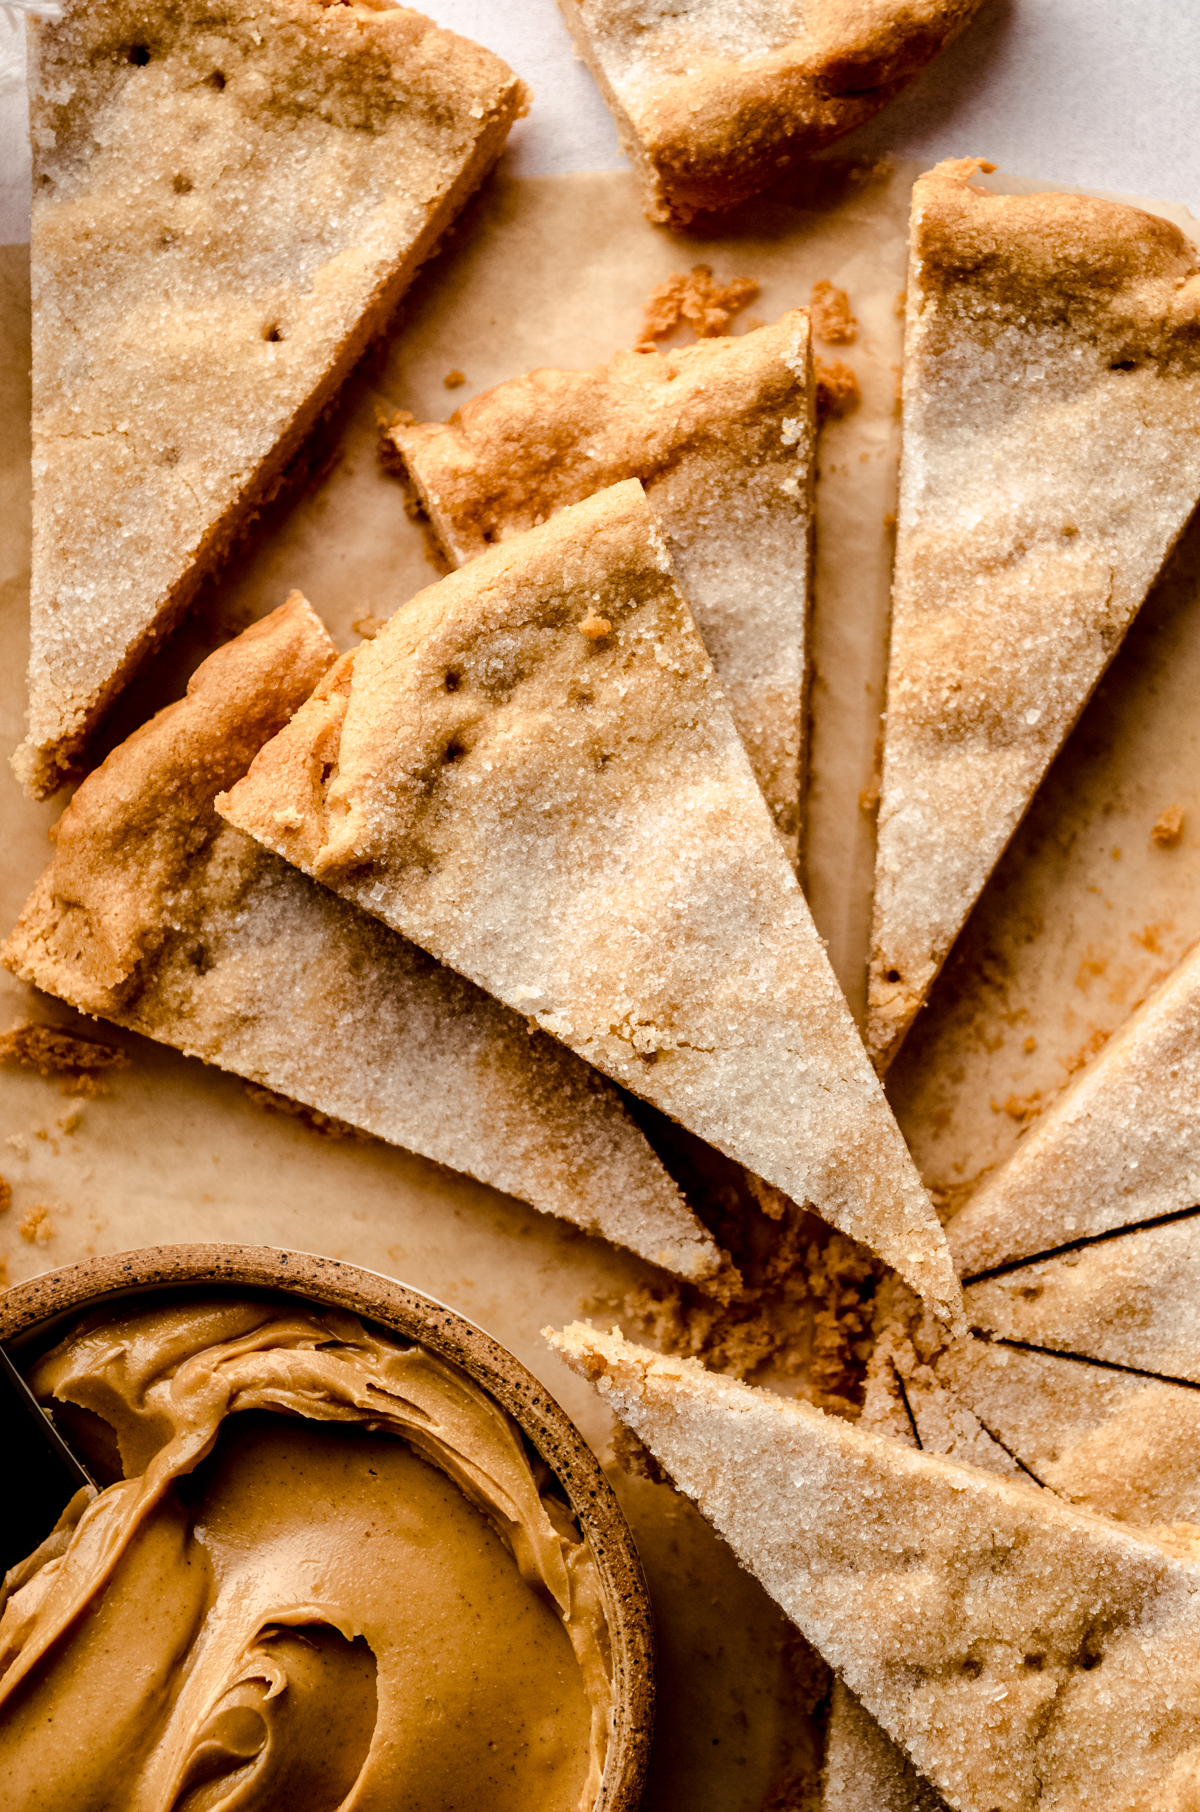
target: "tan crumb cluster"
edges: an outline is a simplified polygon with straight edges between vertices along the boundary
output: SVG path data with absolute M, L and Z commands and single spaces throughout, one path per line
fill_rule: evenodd
M 905 355 L 903 443 L 867 1027 L 868 1044 L 878 1068 L 886 1068 L 1033 793 L 1128 627 L 1200 495 L 1200 267 L 1195 249 L 1175 225 L 1125 205 L 1071 194 L 1000 195 L 972 186 L 976 160 L 942 163 L 913 188 Z
M 0 1177 L 0 1213 L 5 1213 L 11 1208 L 13 1196 L 12 1187 L 6 1178 Z
M 457 565 L 613 483 L 636 476 L 644 486 L 765 797 L 790 855 L 798 856 L 806 756 L 814 417 L 808 320 L 798 309 L 776 323 L 735 339 L 705 341 L 664 355 L 622 352 L 606 365 L 585 371 L 541 369 L 481 394 L 444 424 L 396 420 L 383 442 L 402 457 L 443 548 Z
M 1004 1165 L 985 1181 L 951 1221 L 948 1236 L 960 1273 L 968 1277 L 1128 1226 L 1184 1211 L 1200 1203 L 1200 951 L 1193 951 L 1043 1111 Z
M 1175 848 L 1181 840 L 1184 823 L 1184 813 L 1181 807 L 1176 804 L 1165 808 L 1159 815 L 1151 829 L 1151 839 L 1156 846 L 1163 848 Z
M 95 1079 L 99 1072 L 126 1067 L 129 1062 L 128 1054 L 118 1047 L 82 1037 L 45 1023 L 27 1022 L 0 1036 L 0 1062 L 11 1062 L 36 1071 L 44 1077 L 62 1076 L 72 1081 Z
M 816 415 L 818 426 L 823 426 L 826 421 L 842 419 L 853 412 L 861 403 L 861 391 L 855 371 L 842 360 L 824 360 L 817 358 L 814 363 L 816 391 Z
M 29 734 L 14 764 L 38 797 L 54 791 L 109 699 L 174 621 L 277 478 L 498 152 L 527 95 L 501 60 L 407 8 L 304 0 L 229 0 L 216 12 L 202 0 L 151 9 L 140 0 L 68 1 L 63 21 L 31 23 L 34 519 Z
M 1062 1502 L 1052 1493 L 860 1431 L 839 1418 L 707 1372 L 694 1360 L 658 1355 L 578 1323 L 560 1333 L 545 1331 L 555 1351 L 585 1377 L 699 1507 L 856 1696 L 950 1804 L 966 1812 L 1087 1812 L 1100 1803 L 1122 1808 L 1182 1807 L 1200 1743 L 1200 1568 L 1196 1529 L 1137 1530 Z
M 738 1267 L 743 1286 L 729 1302 L 718 1305 L 689 1286 L 672 1283 L 644 1286 L 625 1295 L 620 1315 L 629 1328 L 664 1352 L 698 1358 L 711 1370 L 740 1379 L 769 1380 L 799 1392 L 820 1407 L 854 1418 L 859 1414 L 873 1322 L 873 1295 L 880 1269 L 867 1252 L 841 1234 L 824 1229 L 794 1203 L 784 1201 L 774 1224 L 732 1226 L 727 1215 L 719 1222 L 718 1235 Z
M 813 285 L 809 307 L 814 337 L 827 345 L 850 345 L 857 338 L 858 324 L 851 308 L 847 292 L 837 287 L 827 280 L 821 280 Z
M 548 1038 L 416 949 L 222 822 L 212 804 L 305 698 L 337 654 L 321 623 L 298 593 L 219 651 L 194 674 L 186 697 L 134 733 L 77 792 L 59 826 L 56 854 L 2 952 L 5 963 L 26 979 L 79 1007 L 239 1074 L 268 1092 L 297 1102 L 313 1124 L 347 1123 L 490 1183 L 695 1279 L 723 1277 L 726 1260 L 687 1207 L 611 1087 Z
M 26 1242 L 32 1244 L 48 1244 L 54 1238 L 55 1229 L 50 1217 L 50 1208 L 42 1203 L 31 1207 L 26 1213 L 19 1224 L 20 1237 Z
M 950 1320 L 958 1317 L 958 1290 L 937 1220 L 870 1065 L 794 875 L 787 863 L 640 484 L 630 480 L 562 511 L 544 526 L 490 550 L 411 601 L 376 638 L 343 658 L 218 807 L 228 820 L 531 1019 L 592 1064 L 885 1259 Z M 613 624 L 611 635 L 593 642 L 577 631 L 589 608 Z
M 802 8 L 769 0 L 741 0 L 718 7 L 693 0 L 666 7 L 631 7 L 622 0 L 559 0 L 561 11 L 613 114 L 622 143 L 642 181 L 644 206 L 651 220 L 685 223 L 701 212 L 726 208 L 765 188 L 793 165 L 872 117 L 967 24 L 980 0 L 878 0 L 869 6 L 822 0 Z
M 696 264 L 689 273 L 674 273 L 653 288 L 644 312 L 639 349 L 651 346 L 655 340 L 669 337 L 683 325 L 691 326 L 699 338 L 716 337 L 725 333 L 734 317 L 757 297 L 760 285 L 754 280 L 742 278 L 723 284 L 714 280 L 711 265 Z

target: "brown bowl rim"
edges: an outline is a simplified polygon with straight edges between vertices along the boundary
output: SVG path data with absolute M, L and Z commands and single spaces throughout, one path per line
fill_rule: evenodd
M 179 1243 L 90 1258 L 13 1286 L 0 1295 L 0 1338 L 8 1343 L 105 1300 L 191 1285 L 241 1286 L 282 1292 L 359 1314 L 432 1350 L 462 1367 L 507 1409 L 563 1484 L 575 1516 L 586 1532 L 597 1564 L 612 1647 L 613 1722 L 603 1779 L 592 1812 L 636 1812 L 641 1799 L 653 1735 L 655 1699 L 653 1618 L 644 1575 L 629 1526 L 611 1487 L 585 1439 L 547 1390 L 510 1351 L 457 1311 L 407 1284 L 343 1261 L 289 1249 L 232 1243 Z

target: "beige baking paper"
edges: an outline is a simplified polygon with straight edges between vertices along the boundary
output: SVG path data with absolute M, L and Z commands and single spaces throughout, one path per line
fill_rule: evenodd
M 791 194 L 749 203 L 719 242 L 647 226 L 630 177 L 618 172 L 491 182 L 410 294 L 402 320 L 314 444 L 309 477 L 263 514 L 242 552 L 112 714 L 102 749 L 177 694 L 203 654 L 301 587 L 345 648 L 357 641 L 355 622 L 387 616 L 436 576 L 422 530 L 406 517 L 401 486 L 376 464 L 377 413 L 402 408 L 435 420 L 479 390 L 539 365 L 591 366 L 637 340 L 645 297 L 662 276 L 704 262 L 723 280 L 750 275 L 763 285 L 750 313 L 772 320 L 826 279 L 847 290 L 861 330 L 853 346 L 816 349 L 856 370 L 863 404 L 820 440 L 807 886 L 816 919 L 855 1012 L 862 1012 L 874 845 L 872 793 L 883 684 L 899 425 L 896 402 L 911 165 L 862 169 L 819 164 Z M 253 1104 L 239 1081 L 138 1038 L 95 1026 L 2 975 L 0 1030 L 33 1016 L 121 1043 L 133 1059 L 98 1100 L 66 1098 L 55 1080 L 0 1067 L 0 1172 L 13 1186 L 0 1243 L 12 1283 L 93 1253 L 184 1239 L 243 1239 L 325 1253 L 405 1279 L 481 1322 L 542 1377 L 600 1451 L 612 1432 L 595 1395 L 550 1358 L 537 1330 L 586 1313 L 615 1319 L 625 1292 L 653 1276 L 649 1267 L 493 1191 L 373 1140 L 332 1141 Z M 947 1201 L 1012 1146 L 1028 1114 L 1064 1080 L 1070 1062 L 1121 1021 L 1200 929 L 1200 537 L 1194 536 L 1144 614 L 979 906 L 888 1082 L 920 1164 Z M 646 1812 L 742 1812 L 803 1802 L 817 1741 L 796 1700 L 793 1648 L 783 1619 L 682 1498 L 613 1470 L 651 1580 L 662 1656 L 659 1733 Z M 0 738 L 5 754 L 23 734 L 28 568 L 28 267 L 25 247 L 0 249 Z M 0 769 L 0 931 L 7 933 L 50 852 L 45 835 L 63 802 L 32 806 Z M 1162 851 L 1148 835 L 1161 808 L 1177 802 L 1187 813 L 1181 845 Z M 467 381 L 451 393 L 442 380 L 457 369 Z

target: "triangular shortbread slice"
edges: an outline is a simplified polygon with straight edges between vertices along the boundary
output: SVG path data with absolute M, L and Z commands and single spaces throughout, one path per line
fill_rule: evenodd
M 959 1291 L 940 1227 L 870 1064 L 758 788 L 639 482 L 625 481 L 480 557 L 412 600 L 374 640 L 343 659 L 218 808 L 237 825 L 569 1043 L 578 1054 L 882 1256 L 942 1315 L 958 1321 Z
M 1187 957 L 1023 1136 L 1011 1158 L 981 1186 L 951 1223 L 947 1234 L 961 1274 L 971 1275 L 1119 1228 L 1148 1221 L 1200 1204 L 1200 952 Z
M 446 424 L 395 424 L 390 431 L 447 553 L 457 566 L 608 485 L 636 476 L 642 482 L 763 793 L 793 862 L 799 856 L 807 717 L 807 639 L 815 434 L 809 321 L 798 309 L 772 325 L 735 338 L 710 339 L 667 354 L 623 351 L 605 366 L 585 371 L 541 369 L 475 397 Z
M 1143 1228 L 1136 1228 L 968 1284 L 963 1294 L 971 1325 L 996 1336 L 1039 1347 L 1084 1356 L 1166 1378 L 1200 1384 L 1200 1213 Z
M 274 484 L 351 367 L 386 323 L 412 275 L 493 162 L 527 95 L 500 59 L 404 7 L 305 0 L 183 0 L 149 9 L 141 0 L 68 1 L 62 22 L 31 25 L 34 520 L 29 735 L 14 761 L 21 779 L 38 797 L 54 791 L 110 698 L 172 622 Z
M 1138 1526 L 1200 1522 L 1200 1391 L 1067 1357 L 968 1337 L 953 1339 L 935 1354 L 921 1341 L 929 1363 L 922 1363 L 900 1325 L 883 1330 L 869 1364 L 866 1401 L 857 1427 L 903 1440 L 931 1451 L 1048 1486 L 1060 1496 Z M 827 1727 L 821 1812 L 939 1812 L 945 1803 L 840 1679 L 834 1681 Z M 885 1388 L 888 1371 L 900 1396 L 898 1418 Z M 990 1437 L 987 1447 L 980 1445 L 975 1429 Z M 965 1415 L 970 1441 L 961 1440 Z
M 193 678 L 186 697 L 136 732 L 80 787 L 58 826 L 56 854 L 2 952 L 8 968 L 71 1004 L 168 1044 L 517 1196 L 704 1285 L 729 1276 L 729 1263 L 685 1204 L 611 1085 L 561 1046 L 426 954 L 224 823 L 212 808 L 214 795 L 240 775 L 336 658 L 336 650 L 308 605 L 295 593 L 287 604 L 209 657 Z
M 868 1048 L 881 1071 L 891 1059 L 1042 777 L 1111 658 L 1200 496 L 1200 270 L 1195 249 L 1174 225 L 1125 205 L 1070 195 L 997 196 L 970 185 L 976 161 L 942 163 L 914 186 L 905 350 L 903 444 L 867 1028 Z
M 630 6 L 623 0 L 559 0 L 561 10 L 613 113 L 624 148 L 642 179 L 646 211 L 652 220 L 685 223 L 702 210 L 722 209 L 758 192 L 795 164 L 872 117 L 961 30 L 976 10 L 980 0 L 876 0 L 869 8 L 849 0 L 824 0 L 818 8 L 767 0 L 741 0 L 737 7 L 712 5 L 709 0 L 675 0 L 674 5 Z
M 696 1361 L 664 1357 L 578 1323 L 548 1339 L 561 1358 L 596 1385 L 605 1404 L 631 1428 L 878 1721 L 958 1812 L 1141 1812 L 1190 1804 L 1200 1773 L 1200 1560 L 1200 1531 L 1163 1532 L 1157 1540 L 1024 1485 L 917 1452 L 816 1410 L 707 1372 Z

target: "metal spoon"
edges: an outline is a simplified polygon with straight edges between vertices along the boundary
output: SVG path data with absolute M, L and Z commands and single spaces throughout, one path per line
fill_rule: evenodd
M 83 1486 L 94 1487 L 96 1482 L 63 1438 L 4 1349 L 0 1345 L 0 1439 L 5 1447 L 5 1487 L 0 1493 L 0 1573 L 22 1561 L 48 1536 L 72 1496 Z

